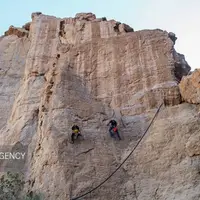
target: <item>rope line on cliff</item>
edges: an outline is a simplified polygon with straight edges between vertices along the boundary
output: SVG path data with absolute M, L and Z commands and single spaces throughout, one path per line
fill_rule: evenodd
M 112 177 L 122 166 L 128 159 L 132 154 L 138 146 L 144 137 L 151 126 L 153 122 L 160 110 L 160 109 L 164 103 L 163 101 L 158 108 L 156 112 L 149 125 L 145 131 L 142 136 L 137 143 L 133 149 L 124 160 L 109 176 L 103 181 L 98 185 L 89 191 L 77 197 L 72 198 L 71 200 L 75 200 L 80 199 L 80 198 L 85 196 L 96 190 L 100 187 Z

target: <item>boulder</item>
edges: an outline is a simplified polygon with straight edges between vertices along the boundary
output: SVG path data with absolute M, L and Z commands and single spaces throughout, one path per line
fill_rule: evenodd
M 92 21 L 96 19 L 96 15 L 92 13 L 77 13 L 75 16 L 76 19 L 81 20 Z
M 191 75 L 185 76 L 182 79 L 179 85 L 180 90 L 181 94 L 182 97 L 184 101 L 189 103 L 198 104 L 200 103 L 200 69 L 196 69 Z
M 13 35 L 17 35 L 19 38 L 24 37 L 26 37 L 24 36 L 28 37 L 29 32 L 23 28 L 19 28 L 12 26 L 10 26 L 8 31 L 6 31 L 4 35 L 6 36 Z

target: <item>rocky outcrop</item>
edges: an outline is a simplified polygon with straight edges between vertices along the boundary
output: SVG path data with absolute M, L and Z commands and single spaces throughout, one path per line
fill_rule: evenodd
M 137 32 L 133 34 L 127 34 L 126 31 L 118 31 L 121 24 L 120 24 L 115 21 L 90 22 L 76 21 L 72 19 L 65 19 L 60 22 L 60 38 L 61 44 L 58 45 L 61 55 L 66 52 L 70 51 L 70 57 L 74 56 L 73 63 L 77 63 L 79 66 L 80 59 L 85 60 L 79 71 L 80 77 L 84 73 L 84 80 L 86 80 L 86 84 L 94 76 L 100 77 L 107 76 L 104 78 L 100 78 L 97 87 L 96 83 L 88 83 L 94 88 L 99 87 L 96 89 L 92 89 L 100 99 L 110 99 L 110 103 L 115 107 L 121 107 L 123 112 L 129 115 L 142 113 L 147 107 L 152 108 L 157 105 L 158 102 L 164 99 L 167 104 L 175 105 L 181 102 L 180 94 L 177 82 L 182 76 L 187 74 L 190 68 L 182 62 L 179 54 L 177 54 L 173 48 L 173 44 L 168 37 L 168 34 L 160 30 L 149 30 Z M 85 68 L 92 63 L 93 68 L 97 67 L 99 71 L 95 74 L 89 68 L 85 74 L 85 70 Z M 112 83 L 110 77 L 113 77 L 113 73 L 117 78 L 121 72 L 120 78 L 114 79 Z M 110 91 L 113 91 L 113 98 L 109 95 Z M 109 85 L 105 92 L 105 84 Z M 134 90 L 134 95 L 131 94 Z M 134 60 L 132 57 L 134 54 Z M 75 64 L 69 64 L 73 66 Z M 144 104 L 140 102 L 146 102 Z
M 182 54 L 178 53 L 175 51 L 173 51 L 174 61 L 175 59 L 174 67 L 175 65 L 174 73 L 177 81 L 180 82 L 183 76 L 185 76 L 189 75 L 191 68 L 188 64 L 185 59 L 185 56 Z
M 5 32 L 5 36 L 14 35 L 18 36 L 20 38 L 26 36 L 28 36 L 28 31 L 25 29 L 21 28 L 17 28 L 13 26 L 10 26 L 8 31 Z
M 199 104 L 200 102 L 200 69 L 196 69 L 192 74 L 184 77 L 183 78 L 180 83 L 179 85 L 182 98 L 183 98 L 183 100 L 189 103 Z
M 183 56 L 175 52 L 174 43 L 167 32 L 160 30 L 149 30 L 135 31 L 129 26 L 114 20 L 98 19 L 91 13 L 78 13 L 75 18 L 68 18 L 60 19 L 37 12 L 32 15 L 32 23 L 24 27 L 28 32 L 28 37 L 14 34 L 8 34 L 0 39 L 0 74 L 1 78 L 0 99 L 0 127 L 1 131 L 0 138 L 1 144 L 13 144 L 19 141 L 23 144 L 29 145 L 29 155 L 25 173 L 26 179 L 25 192 L 41 191 L 47 200 L 64 200 L 79 195 L 95 186 L 115 169 L 131 150 L 146 129 L 158 106 L 164 101 L 165 105 L 162 109 L 150 131 L 135 153 L 107 183 L 87 197 L 96 200 L 117 199 L 122 200 L 136 199 L 140 200 L 159 199 L 192 200 L 199 197 L 200 186 L 199 181 L 199 146 L 196 142 L 199 136 L 199 119 L 197 115 L 198 111 L 195 105 L 181 104 L 182 100 L 178 85 L 180 80 L 190 69 Z M 118 121 L 122 142 L 114 141 L 109 137 L 106 124 L 112 117 Z M 70 145 L 71 126 L 75 123 L 79 125 L 85 140 Z
M 75 17 L 75 19 L 82 21 L 82 20 L 91 21 L 95 20 L 96 18 L 95 14 L 91 13 L 77 13 Z
M 22 28 L 23 28 L 28 31 L 30 30 L 30 28 L 31 22 L 29 22 L 25 24 Z
M 191 67 L 190 67 L 185 59 L 185 56 L 182 54 L 176 52 L 174 48 L 172 51 L 173 53 L 173 57 L 175 61 L 174 66 L 175 68 L 173 69 L 174 71 L 175 76 L 177 81 L 180 82 L 183 76 L 185 76 L 189 74 L 191 69 Z M 175 40 L 176 42 L 177 38 L 175 34 L 171 32 L 169 32 L 168 35 L 170 39 L 171 39 L 175 46 Z
M 31 14 L 32 21 L 33 19 L 34 21 L 34 18 L 40 15 L 42 15 L 42 12 L 35 12 Z
M 173 42 L 175 45 L 175 42 L 177 39 L 176 35 L 174 33 L 170 32 L 169 33 L 168 35 L 169 37 Z

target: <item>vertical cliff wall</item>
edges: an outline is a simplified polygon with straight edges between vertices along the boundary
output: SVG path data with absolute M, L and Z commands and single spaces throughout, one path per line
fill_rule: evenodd
M 1 85 L 0 92 L 1 144 L 11 144 L 19 141 L 29 145 L 29 158 L 26 168 L 26 191 L 40 191 L 45 195 L 45 199 L 69 199 L 89 189 L 97 184 L 119 164 L 138 140 L 146 128 L 156 109 L 163 101 L 167 107 L 160 114 L 157 122 L 152 128 L 148 137 L 132 159 L 104 186 L 84 199 L 136 199 L 140 200 L 159 199 L 194 199 L 198 197 L 199 185 L 196 181 L 198 180 L 198 156 L 194 160 L 191 153 L 186 153 L 193 151 L 193 142 L 187 139 L 197 135 L 199 119 L 195 117 L 196 107 L 185 103 L 180 106 L 181 100 L 178 84 L 183 75 L 187 75 L 190 69 L 183 56 L 175 51 L 173 38 L 166 31 L 158 30 L 149 30 L 135 31 L 127 25 L 111 20 L 97 19 L 93 13 L 77 14 L 75 18 L 60 19 L 52 16 L 47 16 L 40 13 L 32 13 L 32 22 L 27 24 L 21 29 L 12 26 L 0 40 L 0 67 Z M 111 118 L 117 119 L 123 140 L 118 143 L 109 138 L 106 125 Z M 69 143 L 71 127 L 75 122 L 80 126 L 85 139 L 73 145 Z M 186 148 L 185 144 L 190 142 Z

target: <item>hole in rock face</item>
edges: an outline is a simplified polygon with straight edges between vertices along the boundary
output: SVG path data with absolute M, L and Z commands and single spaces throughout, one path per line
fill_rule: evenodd
M 175 63 L 175 68 L 174 72 L 175 76 L 176 77 L 178 82 L 180 82 L 182 78 L 183 74 L 182 75 L 182 70 L 183 72 L 181 64 L 177 63 Z
M 44 76 L 46 74 L 44 73 L 40 73 L 39 76 Z
M 60 27 L 59 36 L 63 37 L 65 33 L 64 28 L 65 21 L 60 21 Z
M 31 186 L 33 187 L 35 183 L 35 178 L 32 182 Z
M 57 54 L 57 57 L 55 58 L 59 59 L 60 58 L 60 54 Z
M 60 30 L 63 30 L 64 28 L 65 21 L 64 23 L 64 21 L 60 21 Z
M 117 32 L 119 32 L 119 27 L 120 23 L 118 22 L 117 22 L 114 27 L 114 31 Z

